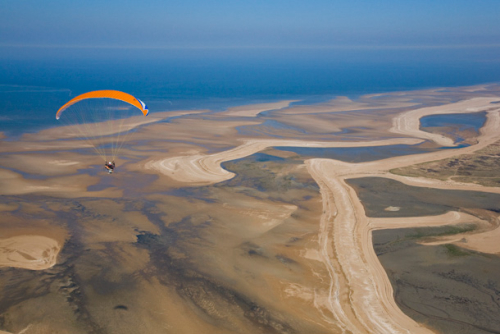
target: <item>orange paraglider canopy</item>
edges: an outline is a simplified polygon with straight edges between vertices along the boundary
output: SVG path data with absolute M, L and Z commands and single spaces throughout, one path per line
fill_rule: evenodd
M 56 119 L 60 119 L 59 118 L 63 111 L 72 105 L 78 102 L 86 99 L 101 98 L 107 98 L 119 100 L 130 104 L 136 107 L 141 110 L 144 116 L 148 115 L 149 111 L 145 103 L 131 95 L 120 91 L 112 90 L 101 90 L 97 91 L 94 91 L 82 94 L 72 99 L 61 107 L 56 114 Z

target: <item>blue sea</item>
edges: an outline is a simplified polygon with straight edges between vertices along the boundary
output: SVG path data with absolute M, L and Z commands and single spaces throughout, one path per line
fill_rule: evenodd
M 500 48 L 371 50 L 341 49 L 276 50 L 272 49 L 222 49 L 165 50 L 149 49 L 7 48 L 1 47 L 0 52 L 0 131 L 12 137 L 25 132 L 34 132 L 47 127 L 58 126 L 54 114 L 60 106 L 76 95 L 92 90 L 107 89 L 121 90 L 132 94 L 146 102 L 151 112 L 185 109 L 202 109 L 223 110 L 230 106 L 290 99 L 299 99 L 303 105 L 327 100 L 340 94 L 355 98 L 363 94 L 440 87 L 450 87 L 500 82 Z

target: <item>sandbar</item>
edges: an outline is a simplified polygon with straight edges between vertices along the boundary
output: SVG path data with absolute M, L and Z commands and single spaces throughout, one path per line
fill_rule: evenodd
M 56 264 L 57 256 L 61 248 L 61 247 L 57 241 L 49 237 L 37 235 L 22 235 L 4 239 L 0 239 L 0 267 L 14 267 L 35 270 L 42 270 L 50 268 Z

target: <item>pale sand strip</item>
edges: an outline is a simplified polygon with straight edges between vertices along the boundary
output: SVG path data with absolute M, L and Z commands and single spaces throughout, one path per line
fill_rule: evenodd
M 323 200 L 323 214 L 321 218 L 319 235 L 320 257 L 328 271 L 330 276 L 330 284 L 328 306 L 333 316 L 343 330 L 361 333 L 432 333 L 429 329 L 423 327 L 407 316 L 398 308 L 394 300 L 392 287 L 388 278 L 374 251 L 372 243 L 372 233 L 373 228 L 355 191 L 345 183 L 345 179 L 363 176 L 386 176 L 388 170 L 413 164 L 446 158 L 478 150 L 498 140 L 500 120 L 498 110 L 488 103 L 498 99 L 486 98 L 476 98 L 469 100 L 443 106 L 413 110 L 399 115 L 394 123 L 393 132 L 431 139 L 441 144 L 449 145 L 451 141 L 439 136 L 428 136 L 419 129 L 419 120 L 421 116 L 439 113 L 474 112 L 488 107 L 487 121 L 478 140 L 478 144 L 457 150 L 446 150 L 425 154 L 391 158 L 378 161 L 355 164 L 326 159 L 313 159 L 306 161 L 307 168 L 320 187 Z M 156 169 L 180 181 L 196 183 L 202 182 L 213 183 L 230 178 L 232 174 L 222 171 L 220 163 L 250 154 L 269 146 L 286 146 L 269 141 L 267 145 L 250 141 L 238 148 L 209 156 L 180 157 L 149 162 L 149 168 Z M 413 181 L 431 188 L 435 184 L 444 189 L 452 189 L 459 187 L 471 190 L 475 188 L 460 184 L 417 181 Z M 442 217 L 458 222 L 468 217 L 451 213 Z M 378 227 L 398 225 L 390 221 L 375 221 Z M 310 143 L 293 142 L 293 146 L 310 146 Z M 435 217 L 428 224 L 434 223 L 439 224 L 444 221 Z M 365 142 L 352 146 L 368 146 Z M 323 305 L 324 303 L 315 301 L 315 305 Z M 201 173 L 202 177 L 196 177 L 196 173 Z M 404 180 L 411 182 L 410 178 Z
M 309 171 L 320 187 L 323 200 L 323 213 L 320 224 L 327 226 L 320 229 L 320 238 L 324 243 L 321 247 L 321 257 L 327 268 L 339 267 L 337 271 L 329 270 L 332 282 L 330 287 L 332 303 L 339 306 L 330 310 L 336 314 L 339 320 L 347 329 L 356 333 L 430 333 L 430 331 L 406 316 L 397 306 L 394 300 L 392 287 L 383 268 L 377 258 L 373 248 L 369 223 L 363 207 L 354 190 L 345 183 L 344 178 L 337 175 L 335 166 L 331 164 L 332 160 L 322 159 L 312 159 L 305 162 Z M 333 282 L 346 282 L 338 285 Z M 325 247 L 331 247 L 330 253 Z M 344 311 L 339 313 L 338 307 Z
M 419 187 L 428 187 L 437 189 L 456 190 L 473 191 L 493 193 L 500 193 L 500 188 L 496 187 L 489 187 L 478 184 L 466 183 L 458 182 L 451 180 L 447 180 L 445 181 L 436 179 L 432 179 L 421 177 L 402 176 L 402 175 L 393 174 L 389 172 L 379 172 L 375 173 L 368 173 L 364 174 L 360 173 L 356 173 L 355 178 L 368 177 L 380 177 L 392 179 L 410 186 Z
M 480 131 L 480 135 L 477 139 L 478 143 L 464 148 L 449 150 L 441 150 L 436 152 L 396 157 L 375 161 L 357 164 L 346 163 L 339 161 L 335 161 L 336 165 L 350 175 L 371 173 L 369 174 L 377 174 L 387 172 L 388 170 L 426 162 L 445 159 L 460 155 L 474 152 L 494 143 L 500 139 L 500 133 L 498 130 L 500 127 L 500 116 L 499 114 L 500 108 L 487 111 L 487 121 Z M 416 117 L 415 115 L 409 114 L 408 117 Z
M 222 168 L 220 163 L 245 157 L 273 146 L 322 147 L 364 147 L 403 144 L 411 145 L 420 143 L 419 139 L 411 138 L 393 138 L 393 139 L 365 142 L 313 142 L 286 140 L 248 140 L 243 144 L 233 149 L 209 155 L 194 155 L 173 157 L 161 160 L 151 160 L 145 163 L 145 169 L 155 170 L 177 181 L 193 184 L 207 184 L 225 181 L 231 178 L 235 175 Z M 481 134 L 476 145 L 454 150 L 442 150 L 438 152 L 397 157 L 360 164 L 352 164 L 339 161 L 335 162 L 341 169 L 347 171 L 351 174 L 368 172 L 374 174 L 391 169 L 424 162 L 443 159 L 472 152 L 485 147 L 498 139 L 496 129 L 500 128 L 500 117 L 497 109 L 487 111 L 487 122 L 481 130 Z M 429 114 L 429 109 L 434 112 L 455 113 L 460 111 L 456 103 L 446 106 L 418 109 L 422 111 L 418 113 L 411 111 L 404 113 L 397 117 L 404 120 L 404 115 L 411 120 L 395 122 L 394 132 L 403 133 L 407 130 L 413 133 L 420 134 L 420 130 L 415 131 L 405 124 L 411 124 L 418 123 L 418 119 L 424 115 Z M 475 98 L 461 104 L 465 108 L 479 110 L 485 108 L 485 99 L 492 101 L 497 100 L 492 98 Z M 443 140 L 439 138 L 429 137 L 439 143 Z M 469 102 L 475 100 L 476 104 Z
M 60 250 L 60 244 L 55 240 L 44 236 L 36 235 L 23 235 L 19 236 L 16 236 L 5 239 L 0 239 L 0 267 L 14 267 L 35 270 L 40 270 L 47 269 L 55 265 L 57 256 Z
M 464 233 L 456 235 L 444 237 L 441 237 L 436 240 L 428 242 L 421 242 L 421 244 L 426 245 L 435 245 L 450 244 L 452 243 L 458 246 L 468 249 L 484 253 L 495 254 L 500 254 L 500 227 L 493 230 L 489 230 L 481 233 L 469 234 Z
M 370 230 L 391 229 L 404 228 L 409 226 L 414 227 L 429 227 L 449 225 L 464 223 L 484 223 L 484 221 L 476 217 L 466 213 L 454 211 L 451 211 L 444 214 L 434 216 L 412 217 L 377 218 L 368 218 Z
M 161 160 L 152 160 L 145 163 L 145 168 L 158 171 L 177 181 L 193 184 L 208 184 L 225 181 L 234 177 L 233 173 L 226 170 L 221 167 L 221 163 L 245 157 L 263 150 L 269 147 L 280 146 L 292 147 L 296 146 L 301 147 L 364 147 L 381 146 L 402 144 L 411 145 L 418 144 L 422 140 L 410 138 L 394 138 L 391 139 L 367 142 L 313 142 L 286 140 L 249 140 L 234 149 L 210 155 L 197 155 L 173 157 Z

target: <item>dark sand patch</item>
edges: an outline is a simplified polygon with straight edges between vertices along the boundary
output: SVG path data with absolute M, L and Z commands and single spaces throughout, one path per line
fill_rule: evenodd
M 350 179 L 346 182 L 355 189 L 362 202 L 368 217 L 404 217 L 438 215 L 450 211 L 462 208 L 494 210 L 500 210 L 500 195 L 498 194 L 469 191 L 447 190 L 436 189 L 420 187 L 412 187 L 391 179 L 374 177 L 367 177 L 363 178 Z M 400 211 L 388 211 L 384 209 L 390 206 L 400 207 Z

